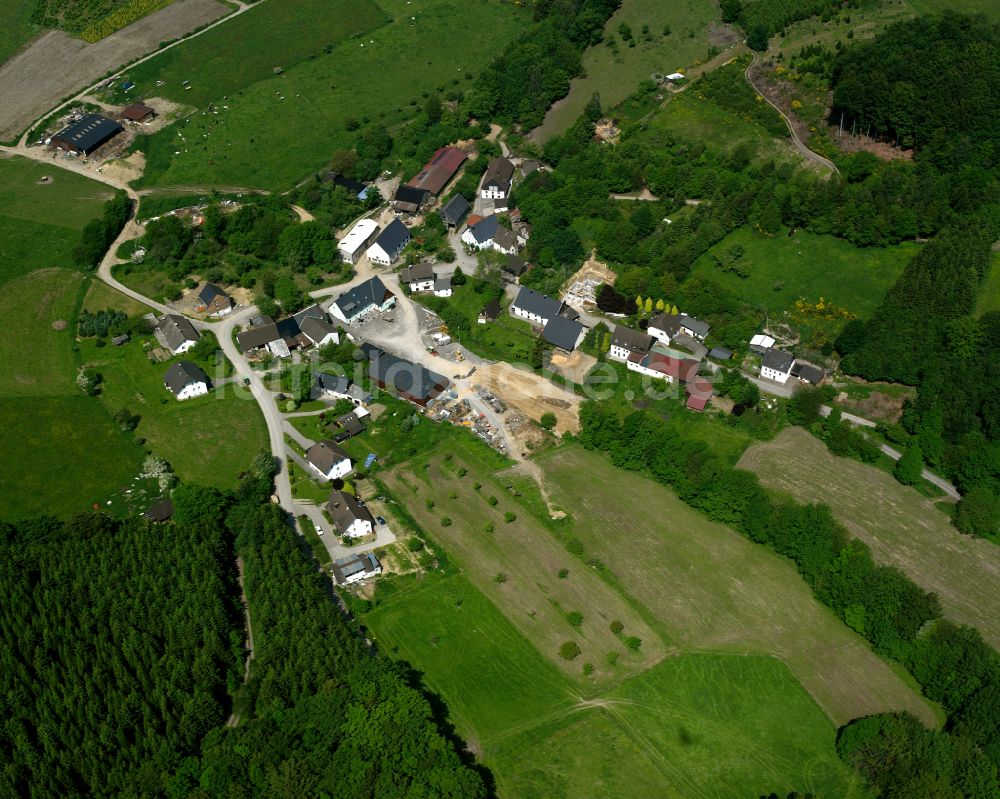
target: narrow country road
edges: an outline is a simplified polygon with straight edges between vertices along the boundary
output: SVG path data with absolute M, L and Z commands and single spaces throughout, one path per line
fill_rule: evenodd
M 797 150 L 808 160 L 819 165 L 831 170 L 839 175 L 839 170 L 833 162 L 809 148 L 802 142 L 797 133 L 794 126 L 788 116 L 757 87 L 750 76 L 750 72 L 757 62 L 758 58 L 757 54 L 753 53 L 751 63 L 744 72 L 744 76 L 750 87 L 768 103 L 782 118 L 789 130 L 792 141 Z

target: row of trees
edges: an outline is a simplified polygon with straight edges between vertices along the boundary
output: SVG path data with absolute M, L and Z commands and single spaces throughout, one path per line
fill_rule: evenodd
M 650 473 L 656 480 L 671 486 L 685 502 L 792 560 L 817 597 L 830 607 L 844 622 L 868 639 L 877 652 L 906 665 L 929 698 L 941 702 L 948 712 L 947 741 L 941 748 L 964 758 L 951 764 L 951 787 L 971 791 L 960 795 L 981 797 L 994 796 L 1000 789 L 996 768 L 1000 762 L 1000 659 L 975 630 L 943 621 L 937 597 L 922 590 L 896 568 L 876 565 L 866 544 L 850 538 L 825 506 L 804 506 L 770 497 L 753 474 L 733 468 L 703 443 L 666 429 L 656 416 L 643 412 L 630 413 L 622 419 L 614 409 L 589 401 L 581 406 L 581 441 L 587 447 L 609 451 L 613 462 L 622 468 Z M 892 796 L 931 796 L 937 793 L 906 793 L 903 784 L 894 784 Z M 888 770 L 881 779 L 895 780 Z
M 118 191 L 113 198 L 105 203 L 100 217 L 87 223 L 81 232 L 80 239 L 73 251 L 73 259 L 78 266 L 88 269 L 96 268 L 107 251 L 127 223 L 132 211 L 132 203 L 125 191 Z

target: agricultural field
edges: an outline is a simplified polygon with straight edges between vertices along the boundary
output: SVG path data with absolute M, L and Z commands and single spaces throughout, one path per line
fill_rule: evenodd
M 766 236 L 747 225 L 727 236 L 694 262 L 691 274 L 710 278 L 753 306 L 773 313 L 790 312 L 799 324 L 841 326 L 846 318 L 837 311 L 845 311 L 854 316 L 864 318 L 869 316 L 918 250 L 920 245 L 910 242 L 884 248 L 858 248 L 841 239 L 799 230 L 790 235 L 783 231 L 773 236 Z M 728 253 L 734 247 L 742 248 L 744 254 L 736 263 L 749 273 L 742 278 L 734 271 L 722 271 L 714 258 Z M 813 311 L 797 310 L 794 304 L 802 299 Z M 826 308 L 817 312 L 814 307 L 822 299 Z
M 392 23 L 323 49 L 322 53 L 250 85 L 236 95 L 213 91 L 214 111 L 198 113 L 156 134 L 147 143 L 147 171 L 143 184 L 153 186 L 222 184 L 283 190 L 324 165 L 333 151 L 353 144 L 358 134 L 344 128 L 349 118 L 390 128 L 410 117 L 426 92 L 468 88 L 474 72 L 492 59 L 527 23 L 526 12 L 493 0 L 474 0 L 466 4 L 448 0 L 437 4 L 411 6 Z M 217 62 L 210 71 L 183 74 L 194 86 L 211 80 L 223 69 Z M 418 65 L 399 54 L 420 52 L 428 57 Z M 466 24 L 462 36 L 455 36 L 455 19 L 461 17 Z M 214 31 L 203 38 L 212 42 Z
M 654 73 L 669 74 L 705 60 L 711 45 L 726 47 L 730 40 L 738 42 L 738 35 L 712 25 L 720 20 L 717 6 L 709 0 L 684 0 L 674 3 L 665 3 L 654 0 L 625 0 L 605 26 L 603 42 L 589 48 L 583 55 L 584 76 L 571 81 L 569 94 L 550 107 L 543 122 L 530 136 L 540 143 L 562 133 L 577 119 L 594 93 L 599 94 L 603 108 L 609 109 L 622 101 Z M 621 30 L 623 24 L 630 30 L 633 47 L 624 39 Z M 643 33 L 643 26 L 648 26 L 648 33 Z
M 39 32 L 40 28 L 31 22 L 33 3 L 22 0 L 0 0 L 0 19 L 4 19 L 4 24 L 0 28 L 0 65 L 7 60 Z
M 899 568 L 920 586 L 939 595 L 946 618 L 976 627 L 991 644 L 1000 648 L 1000 603 L 996 590 L 1000 576 L 1000 550 L 995 543 L 962 535 L 948 523 L 948 518 L 912 489 L 899 484 L 891 475 L 856 461 L 831 455 L 821 441 L 800 428 L 788 428 L 772 441 L 759 443 L 748 449 L 738 466 L 755 472 L 766 486 L 785 492 L 802 502 L 820 502 L 829 506 L 838 520 L 854 535 L 869 545 L 876 560 Z

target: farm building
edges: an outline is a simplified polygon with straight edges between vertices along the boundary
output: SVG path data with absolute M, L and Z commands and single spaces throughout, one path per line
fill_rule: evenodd
M 337 186 L 342 187 L 358 200 L 366 200 L 370 187 L 359 181 L 347 177 L 339 173 L 330 171 L 321 178 L 321 182 L 328 183 L 332 182 Z
M 468 157 L 467 153 L 452 147 L 443 147 L 436 151 L 432 157 L 418 174 L 408 181 L 407 186 L 423 190 L 437 198 Z
M 469 204 L 462 195 L 456 194 L 442 208 L 440 212 L 441 218 L 449 228 L 457 228 L 471 209 Z
M 51 144 L 56 147 L 67 152 L 88 155 L 123 131 L 122 125 L 115 121 L 97 114 L 87 114 L 78 121 L 69 125 L 54 135 L 51 139 Z
M 343 261 L 350 264 L 356 264 L 365 250 L 369 247 L 378 235 L 380 229 L 377 223 L 371 219 L 360 219 L 351 229 L 345 237 L 338 242 L 338 249 Z
M 394 210 L 404 213 L 415 214 L 419 213 L 423 205 L 428 199 L 430 195 L 427 190 L 406 185 L 402 185 L 398 187 L 393 199 L 393 206 Z
M 402 398 L 423 407 L 440 395 L 449 386 L 449 380 L 444 376 L 429 370 L 420 365 L 387 353 L 377 348 L 371 348 L 368 354 L 370 359 L 369 374 L 372 379 L 380 388 L 394 391 Z
M 135 123 L 142 123 L 151 119 L 155 114 L 155 110 L 141 102 L 136 102 L 125 107 L 120 114 L 121 118 L 127 121 Z

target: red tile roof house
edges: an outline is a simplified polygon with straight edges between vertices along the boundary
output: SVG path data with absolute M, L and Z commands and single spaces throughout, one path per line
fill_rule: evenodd
M 712 384 L 708 379 L 698 376 L 699 362 L 689 359 L 681 359 L 655 352 L 644 354 L 640 352 L 631 352 L 626 363 L 629 369 L 651 377 L 662 379 L 671 384 L 676 383 L 684 385 L 687 398 L 687 407 L 700 412 L 704 409 L 712 395 Z

